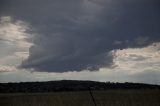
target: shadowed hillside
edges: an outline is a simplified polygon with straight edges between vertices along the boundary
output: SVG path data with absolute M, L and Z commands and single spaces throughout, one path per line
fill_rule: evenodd
M 89 89 L 90 87 L 93 90 L 101 90 L 118 89 L 160 89 L 160 86 L 158 85 L 154 85 L 138 83 L 127 83 L 129 82 L 123 83 L 119 83 L 103 82 L 89 81 L 85 81 L 67 80 L 60 80 L 62 81 L 57 81 L 39 82 L 29 82 L 11 83 L 0 83 L 0 93 L 4 93 L 19 92 L 49 92 L 66 91 L 85 91 Z

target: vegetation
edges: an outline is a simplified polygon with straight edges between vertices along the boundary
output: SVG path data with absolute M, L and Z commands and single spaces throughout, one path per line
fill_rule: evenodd
M 89 89 L 90 87 L 93 90 L 101 90 L 118 89 L 160 89 L 160 86 L 158 85 L 141 84 L 139 83 L 119 83 L 103 82 L 87 81 L 83 81 L 67 80 L 63 80 L 61 81 L 57 81 L 39 82 L 30 82 L 12 83 L 0 83 L 0 93 L 12 93 L 19 92 L 23 93 L 30 92 L 41 92 L 39 93 L 46 92 L 50 92 L 67 91 L 85 91 Z
M 154 85 L 135 83 L 117 83 L 105 82 L 85 81 L 63 80 L 61 81 L 37 82 L 32 82 L 10 83 L 0 83 L 0 106 L 95 106 L 95 104 L 98 106 L 160 106 L 160 86 L 158 85 Z M 94 101 L 95 99 L 95 103 L 94 105 Z
M 43 93 L 16 93 L 0 94 L 0 106 L 94 106 L 93 102 L 90 95 L 88 91 L 81 91 L 77 92 L 63 92 Z M 141 90 L 117 90 L 96 91 L 94 91 L 92 92 L 96 102 L 97 106 L 160 106 L 160 90 Z

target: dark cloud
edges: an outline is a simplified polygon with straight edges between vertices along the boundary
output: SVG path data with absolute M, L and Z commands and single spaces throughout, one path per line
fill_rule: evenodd
M 27 60 L 23 61 L 21 65 L 22 68 L 32 68 L 38 71 L 59 72 L 88 70 L 97 70 L 102 67 L 107 67 L 113 65 L 113 54 L 109 51 L 116 49 L 122 49 L 128 47 L 142 47 L 147 45 L 151 43 L 160 41 L 160 36 L 159 38 L 160 30 L 159 32 L 160 24 L 160 5 L 158 0 L 117 0 L 53 0 L 36 0 L 32 1 L 18 0 L 11 1 L 7 0 L 2 0 L 0 8 L 0 15 L 3 16 L 9 15 L 17 19 L 26 21 L 30 23 L 36 33 L 33 39 L 33 46 L 29 49 L 30 54 Z M 117 41 L 122 43 L 115 44 Z

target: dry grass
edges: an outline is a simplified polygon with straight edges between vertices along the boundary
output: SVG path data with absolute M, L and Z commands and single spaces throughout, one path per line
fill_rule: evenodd
M 19 94 L 21 93 L 9 94 L 0 94 L 0 106 L 94 106 L 94 105 L 91 99 L 89 92 L 85 91 L 86 92 L 66 92 L 46 93 L 25 93 Z M 107 91 L 94 91 L 93 94 L 96 101 L 97 106 L 160 106 L 160 90 L 109 90 Z

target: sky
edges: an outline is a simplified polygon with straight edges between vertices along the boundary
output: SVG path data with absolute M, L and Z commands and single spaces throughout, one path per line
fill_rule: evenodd
M 0 0 L 0 82 L 16 82 L 37 81 L 60 80 L 86 80 L 120 82 L 134 82 L 154 84 L 160 84 L 160 16 L 160 0 Z

